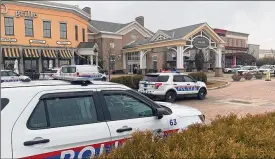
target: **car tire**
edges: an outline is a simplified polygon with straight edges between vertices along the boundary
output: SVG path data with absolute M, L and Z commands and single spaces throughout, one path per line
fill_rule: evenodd
M 198 99 L 200 100 L 204 100 L 206 96 L 207 93 L 205 88 L 201 88 L 198 93 L 197 96 Z
M 171 103 L 175 102 L 177 94 L 175 93 L 177 92 L 172 91 L 168 91 L 165 96 L 165 102 L 170 102 Z
M 231 74 L 233 72 L 230 70 L 226 73 Z
M 100 80 L 105 81 L 106 81 L 106 78 L 104 77 Z

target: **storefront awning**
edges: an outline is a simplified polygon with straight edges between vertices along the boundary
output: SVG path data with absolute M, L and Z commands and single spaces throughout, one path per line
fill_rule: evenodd
M 38 50 L 36 49 L 23 49 L 23 54 L 25 58 L 36 59 L 40 57 L 38 53 Z
M 67 50 L 59 50 L 59 58 L 62 59 L 72 59 L 73 57 L 73 53 L 72 55 L 71 51 Z
M 43 58 L 53 59 L 57 58 L 57 54 L 56 54 L 55 50 L 50 50 L 44 49 L 46 50 L 42 50 L 42 54 Z
M 4 48 L 2 49 L 3 55 L 3 57 L 6 58 L 20 58 L 20 56 L 19 49 L 17 48 Z

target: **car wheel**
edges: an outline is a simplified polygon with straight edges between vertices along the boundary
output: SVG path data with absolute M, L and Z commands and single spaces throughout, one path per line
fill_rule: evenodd
M 207 93 L 205 88 L 201 88 L 198 93 L 197 97 L 200 101 L 201 100 L 205 99 Z
M 105 81 L 106 81 L 106 78 L 104 77 L 100 80 Z
M 176 93 L 173 91 L 168 91 L 165 96 L 165 102 L 168 102 L 173 103 L 176 99 Z
M 227 72 L 230 74 L 233 72 L 230 70 Z

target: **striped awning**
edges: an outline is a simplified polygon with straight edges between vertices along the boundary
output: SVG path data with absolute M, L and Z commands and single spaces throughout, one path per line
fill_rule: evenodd
M 48 58 L 52 59 L 57 58 L 57 54 L 56 54 L 55 50 L 50 50 L 44 49 L 46 50 L 42 50 L 42 55 L 44 58 Z
M 23 49 L 23 53 L 25 58 L 39 58 L 40 57 L 38 53 L 38 50 L 36 49 Z
M 59 50 L 59 58 L 64 59 L 72 59 L 73 57 L 73 53 L 72 55 L 71 51 L 67 50 Z
M 4 48 L 2 49 L 3 55 L 5 58 L 20 58 L 20 56 L 19 49 L 17 48 Z

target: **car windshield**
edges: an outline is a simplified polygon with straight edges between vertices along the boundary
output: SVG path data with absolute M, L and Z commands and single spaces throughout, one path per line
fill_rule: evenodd
M 271 66 L 263 65 L 265 66 L 261 66 L 260 69 L 269 69 L 270 67 Z
M 243 69 L 241 70 L 248 70 L 252 67 L 246 66 L 241 68 Z
M 143 81 L 152 82 L 167 82 L 169 77 L 169 76 L 164 75 L 166 76 L 154 75 L 145 75 L 143 79 Z

